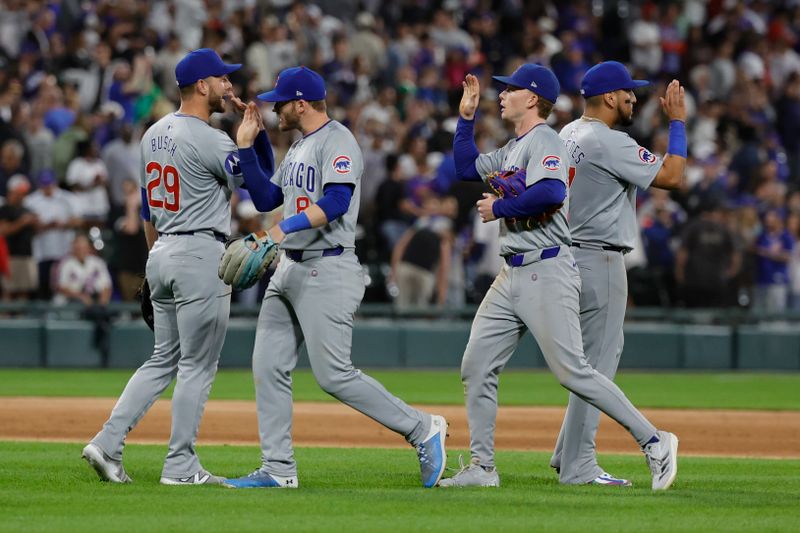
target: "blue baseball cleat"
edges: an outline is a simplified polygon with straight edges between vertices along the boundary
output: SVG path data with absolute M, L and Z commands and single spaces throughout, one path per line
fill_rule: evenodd
M 222 485 L 228 488 L 298 488 L 299 485 L 297 476 L 283 477 L 264 472 L 259 469 L 248 475 L 243 477 L 223 480 Z
M 420 463 L 422 483 L 425 488 L 431 488 L 437 485 L 443 475 L 446 465 L 446 457 L 445 442 L 447 429 L 448 425 L 444 417 L 437 415 L 432 415 L 431 427 L 427 436 L 423 442 L 416 447 L 418 458 Z

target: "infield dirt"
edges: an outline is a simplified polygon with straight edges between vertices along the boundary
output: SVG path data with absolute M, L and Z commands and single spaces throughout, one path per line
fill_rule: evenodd
M 659 428 L 674 432 L 679 436 L 681 453 L 689 455 L 800 458 L 800 412 L 790 411 L 676 410 L 644 409 L 645 415 Z M 6 398 L 0 400 L 0 440 L 87 441 L 99 430 L 115 403 L 114 398 Z M 347 406 L 337 403 L 296 402 L 294 406 L 294 442 L 296 446 L 398 447 L 407 446 L 403 438 Z M 559 430 L 564 410 L 556 407 L 500 407 L 497 423 L 496 445 L 499 450 L 551 450 Z M 198 442 L 202 444 L 258 444 L 256 411 L 254 401 L 209 401 L 201 426 Z M 170 401 L 158 400 L 127 439 L 129 443 L 166 443 L 170 428 Z M 638 448 L 628 433 L 611 420 L 604 417 L 598 435 L 598 448 L 600 452 L 639 453 Z M 450 424 L 448 444 L 450 448 L 468 448 L 468 431 L 465 407 L 452 406 L 420 406 L 425 410 L 444 415 Z

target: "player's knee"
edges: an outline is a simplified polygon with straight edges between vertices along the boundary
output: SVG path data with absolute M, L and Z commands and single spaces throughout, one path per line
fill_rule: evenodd
M 321 389 L 327 393 L 335 397 L 345 388 L 347 384 L 352 378 L 351 373 L 345 372 L 329 372 L 331 373 L 319 374 L 315 373 L 316 380 Z

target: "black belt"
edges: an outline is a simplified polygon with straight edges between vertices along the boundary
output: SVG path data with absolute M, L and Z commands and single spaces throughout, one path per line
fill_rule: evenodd
M 503 258 L 508 266 L 515 267 L 523 266 L 525 263 L 525 253 L 520 254 L 505 256 Z M 543 249 L 540 254 L 539 259 L 544 260 L 555 257 L 557 256 L 560 250 L 559 246 L 550 248 Z M 533 262 L 537 259 L 535 257 L 528 262 Z
M 169 232 L 159 233 L 159 235 L 174 235 L 178 236 L 187 235 L 193 235 L 203 233 L 211 233 L 216 240 L 223 243 L 227 242 L 227 237 L 223 233 L 212 230 L 192 230 L 194 231 L 189 231 Z
M 344 251 L 344 247 L 339 246 L 337 247 L 319 250 L 285 250 L 286 256 L 296 262 L 301 262 L 310 259 L 319 257 L 340 256 Z
M 602 245 L 598 246 L 603 250 L 612 251 L 622 253 L 628 253 L 630 250 L 630 248 L 610 245 Z M 582 245 L 574 241 L 572 244 L 573 247 L 580 248 L 584 247 L 590 249 L 594 246 Z

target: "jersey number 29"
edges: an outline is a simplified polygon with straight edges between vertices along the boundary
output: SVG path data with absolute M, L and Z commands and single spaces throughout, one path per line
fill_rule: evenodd
M 163 208 L 169 211 L 176 212 L 180 209 L 180 184 L 179 175 L 177 169 L 170 165 L 162 165 L 156 161 L 152 161 L 147 164 L 145 169 L 148 175 L 154 174 L 154 177 L 148 181 L 147 185 L 148 199 L 148 203 L 151 208 Z M 159 199 L 154 197 L 154 192 L 163 181 L 163 198 Z

